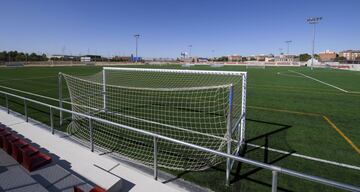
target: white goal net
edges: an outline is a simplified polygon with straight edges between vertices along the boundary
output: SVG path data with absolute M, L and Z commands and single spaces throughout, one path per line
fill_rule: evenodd
M 246 84 L 246 72 L 207 71 L 189 70 L 153 69 L 129 68 L 116 68 L 104 67 L 102 72 L 89 76 L 74 76 L 62 74 L 66 82 L 69 92 L 73 111 L 90 115 L 107 120 L 158 134 L 211 149 L 233 154 L 238 153 L 239 149 L 245 138 Z M 149 165 L 153 164 L 153 138 L 130 130 L 94 121 L 92 124 L 93 128 L 93 141 L 96 146 L 103 148 L 127 158 Z M 215 165 L 224 161 L 224 158 L 192 148 L 162 140 L 157 141 L 158 154 L 157 158 L 158 166 L 178 170 L 202 170 Z M 86 141 L 90 140 L 89 121 L 73 114 L 72 121 L 68 127 L 68 131 L 73 137 Z

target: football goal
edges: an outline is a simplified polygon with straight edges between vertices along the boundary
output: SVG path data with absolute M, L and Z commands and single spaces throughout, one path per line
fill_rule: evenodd
M 73 111 L 91 115 L 124 125 L 151 132 L 211 149 L 237 155 L 245 139 L 246 91 L 247 72 L 160 69 L 130 68 L 124 68 L 104 67 L 102 72 L 89 76 L 74 76 L 60 73 L 60 77 L 64 79 L 68 88 Z M 148 165 L 153 165 L 153 138 L 130 130 L 93 121 L 92 126 L 93 141 L 97 147 L 108 150 L 129 159 Z M 223 162 L 224 158 L 189 147 L 163 140 L 158 140 L 158 166 L 178 170 L 202 170 Z M 72 120 L 68 127 L 68 131 L 71 136 L 86 142 L 90 140 L 89 121 L 77 115 L 73 115 Z

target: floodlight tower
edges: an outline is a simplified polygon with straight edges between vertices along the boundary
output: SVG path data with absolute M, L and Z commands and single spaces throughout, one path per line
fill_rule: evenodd
M 192 45 L 187 46 L 189 47 L 189 58 L 191 58 L 191 53 Z
M 292 41 L 291 40 L 288 40 L 284 42 L 287 44 L 287 55 L 289 55 L 290 43 L 292 43 Z
M 212 59 L 213 63 L 215 59 L 215 53 L 214 55 L 215 50 L 211 50 L 212 54 Z
M 318 24 L 322 19 L 322 17 L 310 17 L 312 18 L 308 18 L 307 21 L 308 23 L 313 25 L 313 34 L 312 49 L 312 54 L 311 65 L 311 69 L 313 69 L 314 55 L 315 39 L 316 24 Z
M 139 34 L 135 34 L 134 36 L 136 40 L 136 55 L 135 53 L 136 57 L 135 62 L 137 62 L 138 58 L 138 40 L 140 36 Z

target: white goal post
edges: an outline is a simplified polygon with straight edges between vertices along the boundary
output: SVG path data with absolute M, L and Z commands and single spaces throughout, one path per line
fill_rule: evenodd
M 92 115 L 126 125 L 131 126 L 167 136 L 205 147 L 237 155 L 242 145 L 245 141 L 246 95 L 247 72 L 223 71 L 193 70 L 130 68 L 104 67 L 101 72 L 90 76 L 76 76 L 61 74 L 67 85 L 69 92 L 73 111 Z M 152 165 L 150 150 L 152 146 L 152 140 L 140 134 L 94 122 L 92 126 L 94 130 L 94 141 L 97 146 L 115 151 L 125 157 L 148 165 Z M 159 141 L 158 166 L 178 170 L 202 170 L 222 162 L 222 158 L 209 154 L 201 153 L 196 150 L 164 141 Z M 68 128 L 68 132 L 77 138 L 84 140 L 89 140 L 88 122 L 75 115 Z M 227 177 L 233 164 L 228 158 L 227 163 Z

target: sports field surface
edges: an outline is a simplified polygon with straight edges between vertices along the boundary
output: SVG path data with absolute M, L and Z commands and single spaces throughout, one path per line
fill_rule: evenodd
M 248 71 L 247 103 L 246 136 L 247 146 L 243 157 L 263 162 L 357 186 L 360 186 L 360 82 L 360 72 L 345 71 L 330 69 L 312 69 L 301 67 L 282 67 L 248 68 L 237 66 L 212 67 L 206 66 L 193 66 L 185 69 L 208 70 Z M 101 71 L 103 67 L 85 66 L 83 67 L 34 67 L 12 68 L 0 68 L 0 90 L 21 95 L 58 106 L 58 72 L 74 75 L 91 75 Z M 271 191 L 271 171 L 244 164 L 236 164 L 232 170 L 230 187 L 225 187 L 225 164 L 221 164 L 203 171 L 196 172 L 163 170 L 179 177 L 215 191 Z M 333 188 L 283 175 L 279 175 L 278 191 L 338 191 Z M 29 103 L 28 116 L 49 125 L 49 109 Z M 23 114 L 23 102 L 10 97 L 10 109 Z M 180 65 L 142 66 L 128 66 L 129 67 L 173 68 L 184 69 Z M 59 130 L 66 131 L 66 125 L 59 127 L 57 112 L 55 126 Z M 4 96 L 0 94 L 0 105 L 5 106 Z M 39 98 L 30 93 L 46 96 L 54 99 Z M 67 90 L 65 86 L 64 93 L 67 98 Z

